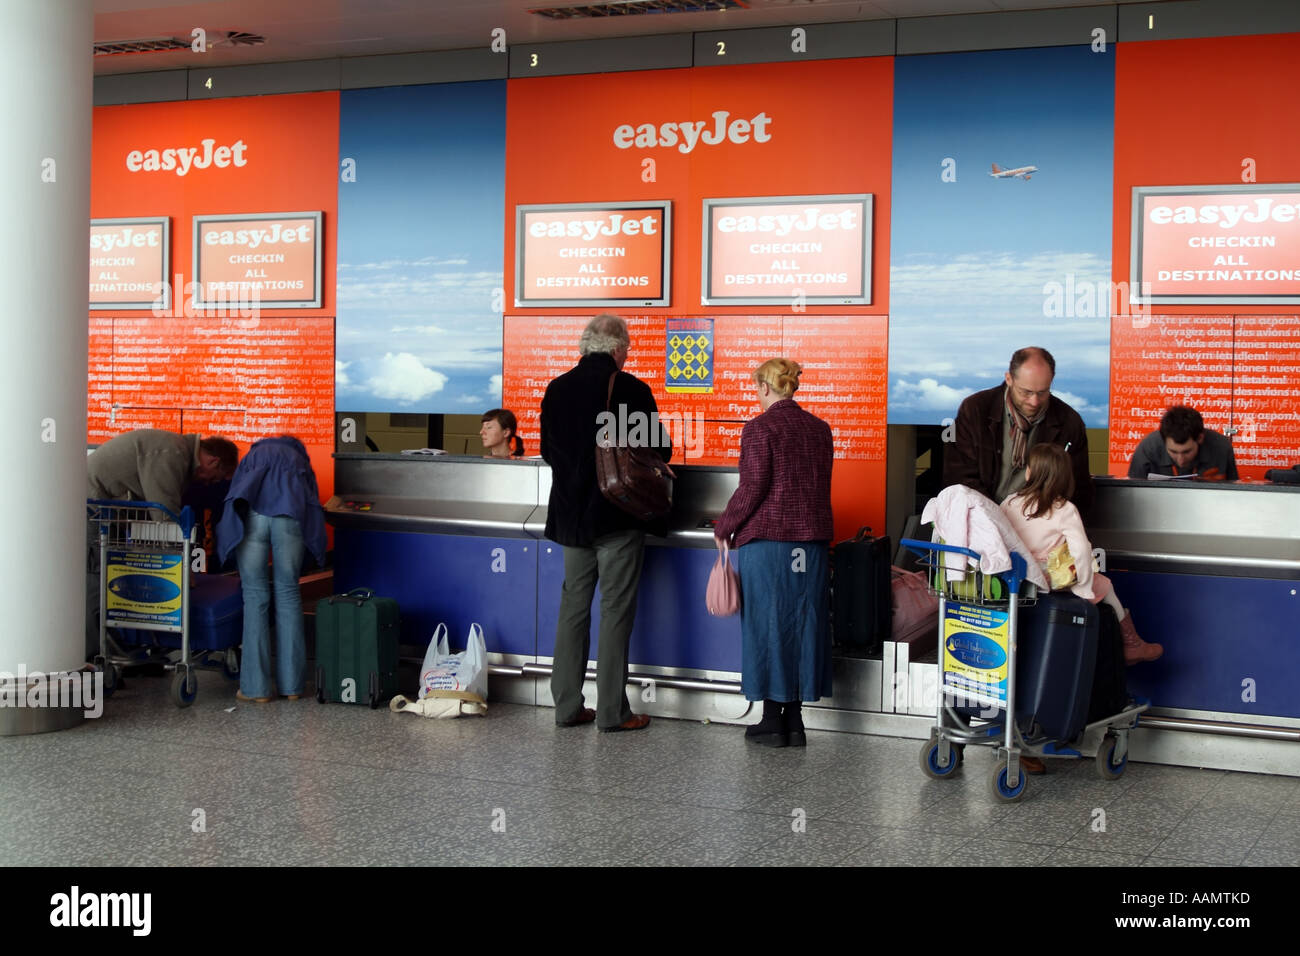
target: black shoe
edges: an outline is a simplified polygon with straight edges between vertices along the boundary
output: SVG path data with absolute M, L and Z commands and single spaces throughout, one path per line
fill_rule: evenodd
M 802 710 L 799 701 L 786 705 L 782 718 L 783 724 L 783 729 L 788 741 L 788 746 L 795 747 L 806 747 L 807 742 L 805 729 L 802 719 Z
M 763 737 L 782 733 L 784 729 L 782 717 L 778 716 L 766 716 L 758 723 L 747 727 L 745 731 L 745 737 L 751 739 Z

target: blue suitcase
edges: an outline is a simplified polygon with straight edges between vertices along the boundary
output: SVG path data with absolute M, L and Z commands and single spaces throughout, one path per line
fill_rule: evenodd
M 217 574 L 192 574 L 189 601 L 189 626 L 191 653 L 202 651 L 223 651 L 242 644 L 243 603 L 241 583 L 237 577 Z M 181 636 L 180 632 L 162 632 L 124 628 L 119 630 L 124 644 L 151 645 L 169 648 L 181 648 Z
M 1020 608 L 1017 625 L 1016 708 L 1023 729 L 1030 722 L 1037 725 L 1028 731 L 1034 736 L 1043 735 L 1055 741 L 1067 742 L 1075 739 L 1087 723 L 1097 657 L 1100 618 L 1097 606 L 1066 591 L 1039 595 L 1036 604 Z

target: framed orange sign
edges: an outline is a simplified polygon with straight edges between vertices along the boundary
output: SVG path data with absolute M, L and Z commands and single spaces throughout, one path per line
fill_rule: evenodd
M 797 297 L 801 303 L 820 305 L 870 305 L 871 231 L 873 196 L 869 194 L 709 199 L 703 201 L 702 305 L 764 305 L 787 304 Z
M 253 301 L 272 308 L 320 308 L 322 299 L 321 268 L 321 211 L 309 212 L 194 216 L 193 246 L 194 306 L 202 310 L 228 303 Z
M 1199 305 L 1232 304 L 1300 304 L 1300 184 L 1235 184 L 1212 186 L 1133 187 L 1131 289 L 1131 303 Z
M 629 203 L 582 203 L 516 206 L 515 307 L 591 306 L 636 307 L 669 306 L 670 300 L 671 201 L 664 200 Z
M 145 217 L 141 218 L 93 219 L 90 224 L 89 257 L 89 308 L 93 310 L 116 309 L 150 309 L 157 303 L 163 309 L 170 309 L 170 287 L 167 281 L 170 258 L 170 217 Z

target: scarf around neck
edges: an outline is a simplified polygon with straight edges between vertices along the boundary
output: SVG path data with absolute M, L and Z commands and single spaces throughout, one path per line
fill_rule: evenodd
M 1012 465 L 1013 471 L 1017 471 L 1024 467 L 1027 451 L 1029 435 L 1033 428 L 1044 420 L 1047 410 L 1046 405 L 1037 418 L 1030 422 L 1015 406 L 1010 397 L 1010 389 L 1007 385 L 1004 389 L 1004 405 L 1011 419 L 1013 443 L 1012 448 Z

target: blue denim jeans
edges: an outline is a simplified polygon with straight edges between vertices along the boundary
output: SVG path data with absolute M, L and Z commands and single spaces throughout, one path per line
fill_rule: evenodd
M 305 642 L 299 583 L 305 550 L 300 526 L 295 518 L 284 516 L 268 517 L 249 508 L 244 523 L 244 535 L 236 549 L 236 559 L 243 591 L 244 611 L 240 690 L 248 697 L 274 697 L 270 660 L 269 609 L 272 580 L 274 585 L 276 622 L 276 662 L 275 683 L 281 695 L 303 694 L 305 667 Z M 273 564 L 268 572 L 268 557 Z

